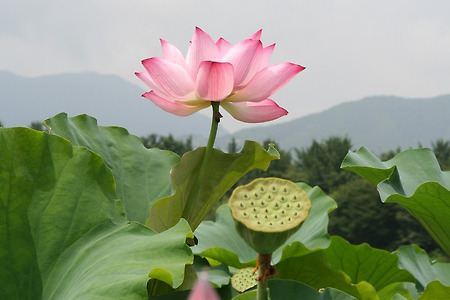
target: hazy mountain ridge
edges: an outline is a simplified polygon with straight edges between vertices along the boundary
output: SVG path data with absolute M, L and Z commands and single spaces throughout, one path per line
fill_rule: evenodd
M 382 96 L 368 97 L 358 101 L 348 102 L 338 105 L 319 113 L 309 115 L 289 122 L 271 126 L 242 130 L 233 134 L 237 140 L 252 139 L 259 141 L 269 138 L 274 139 L 282 149 L 301 148 L 309 146 L 313 139 L 321 140 L 333 135 L 350 137 L 355 148 L 363 145 L 375 152 L 379 153 L 400 147 L 404 149 L 411 147 L 417 147 L 420 142 L 424 146 L 429 146 L 431 142 L 441 138 L 450 140 L 450 94 L 431 98 L 409 99 L 392 96 Z
M 37 77 L 27 77 L 19 76 L 7 71 L 0 71 L 0 119 L 5 127 L 22 126 L 29 126 L 32 121 L 42 121 L 61 112 L 66 112 L 70 116 L 82 114 L 87 114 L 97 119 L 100 125 L 111 125 L 125 127 L 133 134 L 140 136 L 154 133 L 165 135 L 171 133 L 175 136 L 199 135 L 204 136 L 209 134 L 210 120 L 206 116 L 199 114 L 181 118 L 170 114 L 158 108 L 148 100 L 141 97 L 144 90 L 115 75 L 105 75 L 91 72 L 41 76 Z M 227 130 L 222 130 L 222 134 L 228 134 Z
M 104 75 L 92 72 L 29 77 L 19 76 L 7 71 L 0 71 L 0 119 L 5 127 L 20 126 L 27 126 L 33 121 L 41 121 L 61 112 L 66 112 L 71 116 L 85 113 L 98 119 L 100 125 L 112 125 L 125 127 L 133 134 L 140 136 L 152 133 L 163 135 L 171 133 L 178 138 L 194 137 L 194 146 L 205 145 L 209 133 L 210 119 L 198 113 L 188 117 L 178 117 L 163 111 L 147 100 L 139 97 L 144 91 L 138 86 L 130 83 L 115 75 Z M 276 141 L 281 149 L 303 148 L 309 146 L 313 139 L 321 140 L 333 135 L 350 137 L 355 148 L 364 145 L 373 151 L 379 153 L 400 147 L 404 149 L 411 147 L 417 147 L 419 142 L 426 147 L 439 138 L 450 140 L 450 94 L 437 97 L 418 99 L 408 99 L 392 96 L 382 96 L 368 97 L 358 101 L 343 103 L 321 112 L 276 125 L 264 125 L 254 128 L 241 130 L 229 136 L 222 126 L 219 131 L 221 138 L 216 140 L 216 147 L 226 150 L 231 138 L 236 137 L 238 144 L 247 139 L 261 142 L 268 138 Z

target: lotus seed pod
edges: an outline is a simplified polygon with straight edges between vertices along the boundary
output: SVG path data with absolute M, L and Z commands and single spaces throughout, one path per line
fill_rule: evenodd
M 242 293 L 243 292 L 247 290 L 256 286 L 258 282 L 257 280 L 258 276 L 258 272 L 254 272 L 254 268 L 253 267 L 249 267 L 247 268 L 241 269 L 236 272 L 231 278 L 231 284 L 233 288 L 237 291 Z
M 311 207 L 311 202 L 306 192 L 294 183 L 288 180 L 277 178 L 259 178 L 246 185 L 235 188 L 230 198 L 228 203 L 236 223 L 237 230 L 246 242 L 256 251 L 261 254 L 271 254 L 278 248 L 294 233 L 299 229 L 302 223 L 306 218 Z

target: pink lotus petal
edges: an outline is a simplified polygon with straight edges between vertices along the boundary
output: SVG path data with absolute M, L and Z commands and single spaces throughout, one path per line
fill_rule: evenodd
M 220 101 L 224 99 L 233 91 L 234 83 L 234 70 L 233 66 L 229 63 L 214 62 L 208 61 L 203 61 L 199 67 L 197 78 L 197 85 L 196 90 L 199 97 L 206 100 L 215 101 Z
M 231 47 L 231 48 L 222 59 L 225 61 L 229 62 L 234 66 L 235 72 L 235 83 L 236 87 L 242 86 L 247 84 L 259 70 L 261 63 L 263 54 L 263 50 L 262 43 L 258 40 L 247 39 L 236 44 Z
M 142 71 L 144 72 L 135 72 L 135 75 L 140 79 L 149 87 L 152 89 L 156 86 L 152 79 L 151 78 L 147 71 Z
M 217 46 L 214 42 L 211 37 L 199 28 L 197 26 L 194 34 L 187 54 L 186 61 L 188 65 L 191 75 L 195 77 L 199 66 L 201 62 L 209 60 L 214 61 L 218 61 L 220 57 L 219 54 L 219 50 Z
M 269 46 L 263 48 L 263 54 L 260 69 L 261 70 L 267 67 L 269 63 L 271 56 L 275 47 L 275 44 L 273 44 Z
M 228 52 L 231 47 L 231 44 L 229 42 L 222 38 L 220 38 L 216 43 L 217 46 L 219 50 L 219 54 L 221 58 Z
M 167 60 L 177 64 L 187 69 L 187 65 L 183 55 L 179 49 L 172 44 L 162 39 L 160 39 L 162 48 L 163 57 Z
M 262 29 L 259 30 L 250 37 L 250 39 L 256 40 L 260 40 L 262 32 Z
M 280 107 L 273 101 L 269 99 L 258 102 L 242 102 L 234 103 L 226 101 L 221 103 L 221 106 L 227 111 L 236 119 L 244 122 L 251 123 L 257 123 L 269 121 L 273 120 L 288 114 L 288 113 L 285 109 Z
M 187 105 L 182 102 L 175 101 L 166 99 L 159 96 L 154 91 L 150 91 L 143 94 L 142 96 L 150 100 L 156 105 L 162 109 L 170 113 L 180 116 L 187 116 L 192 114 L 206 107 L 210 106 L 210 102 L 204 101 L 201 102 L 196 105 Z
M 302 66 L 290 63 L 281 63 L 283 64 L 272 65 L 258 72 L 252 80 L 242 89 L 233 96 L 229 98 L 229 101 L 236 102 L 248 101 L 257 102 L 268 98 L 269 97 L 293 78 L 293 77 L 306 68 L 302 67 Z
M 150 76 L 147 71 L 142 71 L 144 72 L 135 72 L 135 75 L 143 81 L 146 85 L 150 87 L 150 89 L 157 93 L 159 95 L 166 98 L 170 98 L 171 96 L 172 95 L 168 95 L 165 91 L 158 87 Z
M 162 58 L 155 57 L 147 59 L 142 62 L 145 68 L 158 89 L 163 90 L 165 94 L 177 100 L 191 98 L 195 88 L 195 84 L 193 80 L 186 70 L 181 66 Z
M 217 292 L 213 288 L 210 284 L 208 280 L 208 276 L 206 272 L 202 272 L 199 277 L 199 278 L 190 294 L 188 298 L 188 300 L 220 300 L 220 298 Z

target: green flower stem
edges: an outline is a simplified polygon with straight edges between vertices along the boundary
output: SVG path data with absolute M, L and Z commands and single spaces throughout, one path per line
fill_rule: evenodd
M 198 174 L 187 200 L 186 206 L 184 209 L 183 217 L 189 222 L 192 230 L 194 231 L 198 226 L 205 216 L 198 217 L 200 216 L 192 216 L 193 211 L 193 207 L 195 200 L 198 196 L 202 182 L 204 181 L 208 163 L 211 155 L 217 133 L 219 121 L 221 116 L 219 110 L 220 102 L 211 102 L 213 112 L 212 117 L 212 121 L 210 133 L 208 141 Z M 208 212 L 206 210 L 205 214 Z M 194 219 L 197 218 L 198 220 Z
M 268 282 L 271 272 L 271 267 L 270 263 L 271 263 L 272 254 L 258 254 L 257 261 L 258 270 L 259 274 L 257 288 L 256 299 L 259 300 L 267 300 L 269 299 L 268 288 Z
M 258 300 L 268 300 L 268 291 L 267 282 L 259 281 L 257 285 L 257 289 L 256 298 Z

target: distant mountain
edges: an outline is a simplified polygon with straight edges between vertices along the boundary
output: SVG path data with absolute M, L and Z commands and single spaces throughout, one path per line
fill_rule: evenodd
M 270 138 L 276 141 L 281 149 L 290 149 L 294 147 L 301 149 L 310 145 L 313 139 L 320 141 L 330 136 L 349 136 L 355 148 L 365 145 L 375 153 L 380 153 L 400 147 L 404 149 L 415 147 L 420 143 L 424 146 L 428 146 L 439 137 L 450 141 L 450 95 L 439 96 L 439 97 L 423 99 L 408 99 L 391 96 L 381 96 L 365 98 L 359 101 L 343 103 L 322 112 L 310 115 L 282 124 L 242 130 L 233 134 L 237 141 L 248 139 L 259 141 Z
M 198 113 L 188 117 L 181 118 L 162 111 L 149 101 L 139 96 L 144 92 L 139 86 L 130 83 L 117 76 L 97 74 L 92 72 L 31 77 L 22 77 L 6 71 L 0 71 L 0 120 L 5 127 L 20 126 L 29 126 L 32 121 L 42 121 L 61 112 L 66 112 L 71 116 L 85 113 L 98 119 L 100 125 L 113 125 L 127 128 L 131 133 L 140 136 L 155 133 L 162 135 L 172 134 L 177 138 L 194 135 L 194 145 L 204 145 L 209 132 L 210 118 Z M 426 146 L 439 138 L 450 140 L 450 94 L 438 97 L 422 99 L 408 99 L 391 96 L 368 97 L 358 101 L 344 103 L 319 113 L 313 114 L 288 122 L 274 125 L 255 127 L 239 131 L 230 136 L 223 127 L 218 131 L 222 137 L 216 141 L 216 146 L 226 150 L 231 137 L 235 137 L 239 143 L 247 139 L 261 142 L 267 138 L 275 140 L 281 149 L 303 148 L 309 146 L 313 139 L 322 140 L 334 135 L 350 137 L 355 148 L 364 145 L 373 151 L 379 153 L 400 147 L 404 149 L 411 147 L 417 147 L 419 143 Z
M 130 83 L 117 76 L 88 73 L 64 74 L 36 77 L 22 77 L 6 71 L 0 71 L 0 120 L 5 127 L 22 126 L 29 126 L 32 121 L 42 121 L 61 112 L 66 112 L 70 116 L 82 114 L 87 114 L 96 118 L 100 125 L 111 125 L 125 127 L 133 134 L 141 136 L 153 133 L 164 135 L 171 133 L 177 137 L 191 135 L 208 136 L 210 127 L 210 119 L 202 114 L 196 114 L 183 118 L 172 115 L 158 108 L 148 100 L 140 97 L 144 91 L 138 86 Z M 220 134 L 228 134 L 222 127 Z

